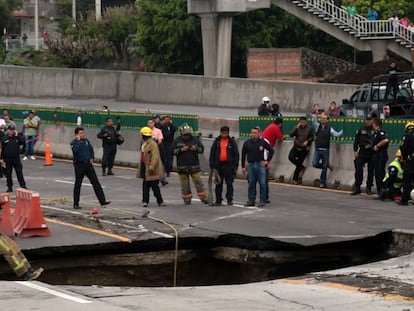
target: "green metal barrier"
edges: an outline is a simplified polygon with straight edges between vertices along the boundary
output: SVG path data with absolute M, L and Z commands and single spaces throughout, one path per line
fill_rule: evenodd
M 344 131 L 343 136 L 338 138 L 333 137 L 332 141 L 336 143 L 342 143 L 349 144 L 353 143 L 355 134 L 358 129 L 364 125 L 364 119 L 350 118 L 338 118 L 334 117 L 329 120 L 329 125 L 338 131 L 342 130 Z M 273 122 L 274 118 L 270 117 L 243 117 L 239 117 L 239 134 L 240 138 L 248 138 L 252 127 L 258 126 L 263 130 L 270 124 Z M 407 120 L 388 119 L 383 121 L 383 128 L 388 133 L 391 145 L 401 145 L 404 132 L 404 128 Z M 299 121 L 299 117 L 283 117 L 283 126 L 282 130 L 285 135 L 290 133 Z M 310 116 L 308 119 L 309 124 L 313 123 Z M 289 140 L 293 138 L 285 138 Z
M 82 111 L 82 127 L 100 128 L 104 125 L 107 117 L 113 118 L 115 123 L 117 117 L 121 117 L 121 122 L 122 130 L 129 130 L 131 131 L 138 130 L 142 127 L 147 125 L 148 119 L 153 118 L 154 114 L 111 111 L 107 112 L 91 111 Z M 54 109 L 48 108 L 35 108 L 36 112 L 44 124 L 63 124 L 72 126 L 76 126 L 77 116 L 78 111 L 74 110 L 62 109 L 58 107 Z M 171 114 L 172 121 L 177 127 L 184 123 L 186 123 L 192 127 L 197 134 L 199 132 L 198 121 L 198 116 L 194 115 L 175 114 Z M 9 115 L 16 121 L 23 121 L 25 111 L 35 110 L 34 108 L 26 107 L 9 107 Z

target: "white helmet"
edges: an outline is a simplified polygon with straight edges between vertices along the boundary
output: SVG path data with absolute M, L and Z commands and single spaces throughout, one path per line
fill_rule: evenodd
M 270 103 L 270 98 L 267 96 L 266 96 L 262 98 L 262 104 Z

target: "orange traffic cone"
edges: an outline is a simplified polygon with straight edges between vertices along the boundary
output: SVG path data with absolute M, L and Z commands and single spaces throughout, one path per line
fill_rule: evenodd
M 53 162 L 51 154 L 49 139 L 47 138 L 46 137 L 46 141 L 45 156 L 45 166 L 49 166 L 53 165 Z

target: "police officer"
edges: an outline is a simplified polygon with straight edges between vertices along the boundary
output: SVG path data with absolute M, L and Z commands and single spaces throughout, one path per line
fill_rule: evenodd
M 98 138 L 102 139 L 103 143 L 102 169 L 102 175 L 105 176 L 106 174 L 110 175 L 115 175 L 112 171 L 113 165 L 117 150 L 117 136 L 119 131 L 121 127 L 120 122 L 120 117 L 117 118 L 117 125 L 115 129 L 112 118 L 107 117 L 105 126 L 101 128 L 100 132 L 97 135 Z M 108 168 L 108 172 L 106 173 L 106 168 Z
M 74 209 L 80 209 L 79 203 L 81 186 L 84 176 L 86 175 L 90 181 L 93 187 L 95 193 L 101 205 L 105 205 L 110 204 L 110 201 L 106 201 L 104 193 L 100 183 L 99 182 L 96 173 L 92 164 L 94 159 L 94 151 L 92 146 L 89 140 L 84 137 L 84 130 L 81 126 L 75 129 L 75 138 L 70 144 L 72 151 L 73 155 L 73 159 L 75 174 L 74 197 Z
M 408 201 L 410 198 L 410 194 L 413 187 L 412 183 L 414 180 L 414 122 L 411 121 L 406 124 L 405 129 L 405 135 L 403 139 L 403 143 L 400 148 L 402 157 L 406 164 L 403 175 L 403 193 L 401 201 L 397 201 L 398 204 L 403 205 L 408 205 Z
M 382 184 L 385 174 L 385 170 L 386 164 L 388 160 L 388 154 L 387 152 L 389 144 L 388 134 L 382 128 L 382 121 L 376 117 L 373 121 L 374 138 L 373 141 L 373 165 L 376 184 L 378 196 L 379 194 L 380 196 L 382 188 Z
M 397 198 L 401 199 L 402 192 L 401 191 L 403 179 L 404 168 L 404 164 L 402 160 L 402 155 L 400 149 L 398 149 L 395 155 L 396 157 L 388 166 L 386 174 L 383 180 L 382 190 L 379 197 L 383 201 L 386 199 L 397 200 Z
M 355 178 L 354 188 L 351 195 L 356 195 L 361 193 L 361 186 L 363 179 L 363 169 L 365 164 L 367 164 L 367 174 L 366 191 L 368 195 L 372 194 L 371 189 L 373 182 L 373 163 L 372 159 L 373 155 L 373 135 L 374 133 L 372 125 L 373 121 L 372 117 L 367 116 L 365 122 L 365 126 L 359 129 L 356 133 L 353 146 L 354 152 Z
M 16 129 L 14 125 L 9 125 L 8 128 L 7 134 L 1 138 L 1 158 L 0 162 L 5 163 L 6 167 L 7 188 L 7 192 L 12 192 L 13 181 L 12 180 L 12 171 L 13 167 L 14 167 L 20 187 L 26 188 L 26 184 L 23 175 L 22 168 L 22 164 L 20 158 L 20 149 L 24 142 L 24 136 L 18 136 Z

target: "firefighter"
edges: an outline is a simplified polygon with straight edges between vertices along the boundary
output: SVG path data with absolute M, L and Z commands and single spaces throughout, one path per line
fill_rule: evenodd
M 177 169 L 181 186 L 182 197 L 186 205 L 191 204 L 192 194 L 190 184 L 190 177 L 191 177 L 196 188 L 199 198 L 203 203 L 208 204 L 208 195 L 201 178 L 201 171 L 199 158 L 199 154 L 204 153 L 204 147 L 198 137 L 194 136 L 193 130 L 189 125 L 185 124 L 179 128 L 180 136 L 175 139 L 173 145 L 173 152 L 177 159 Z
M 27 259 L 22 252 L 20 248 L 15 241 L 10 238 L 4 234 L 0 233 L 0 253 L 5 259 L 8 263 L 17 277 L 21 278 L 28 281 L 37 279 L 41 274 L 43 272 L 43 268 L 33 269 Z M 3 205 L 7 202 L 3 196 L 0 201 L 0 212 Z
M 150 195 L 150 190 L 151 188 L 157 201 L 158 206 L 165 206 L 160 190 L 159 185 L 159 181 L 163 175 L 162 164 L 160 155 L 158 145 L 156 141 L 152 139 L 152 132 L 151 128 L 147 127 L 143 127 L 140 131 L 142 138 L 143 142 L 141 146 L 141 158 L 137 173 L 137 177 L 143 178 L 142 194 L 143 196 L 142 201 L 143 207 L 147 207 L 149 203 Z

